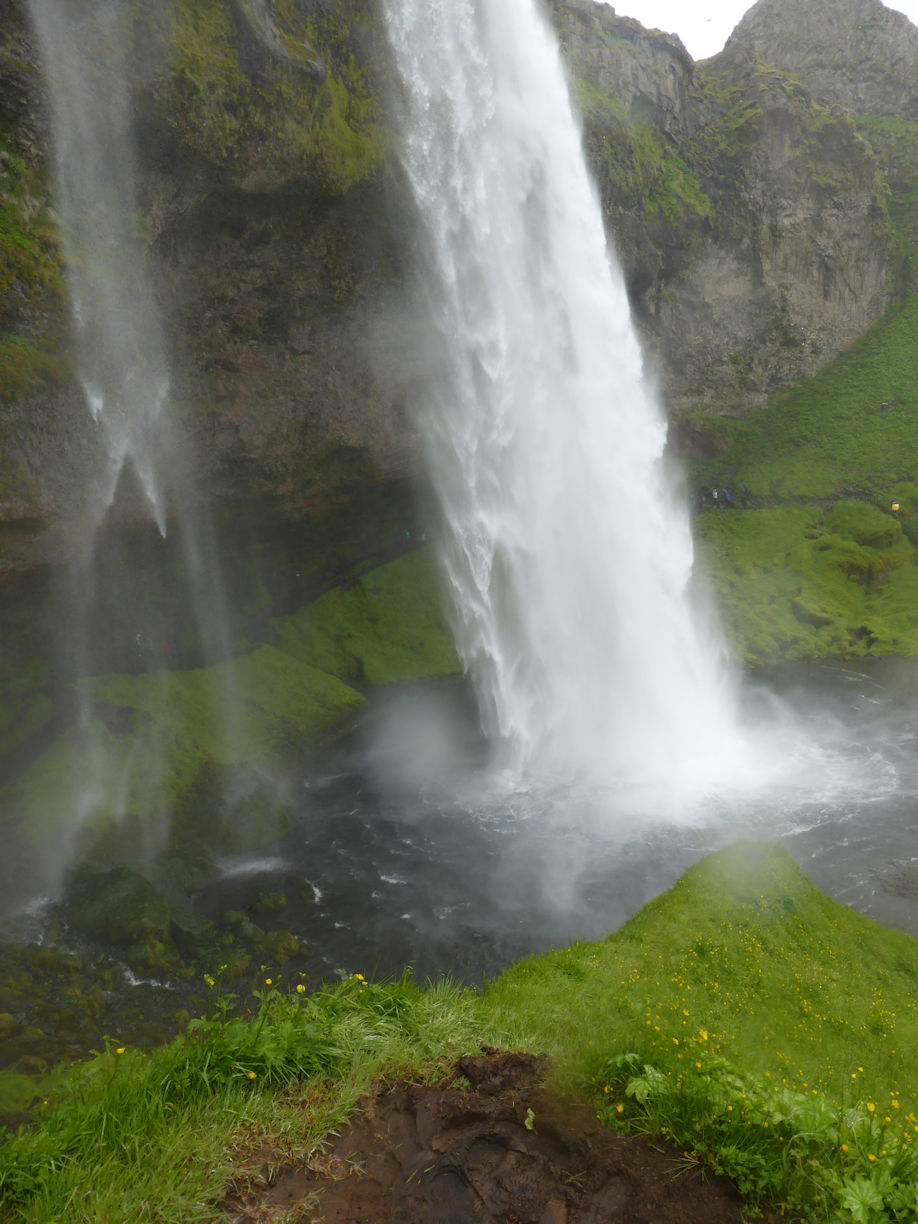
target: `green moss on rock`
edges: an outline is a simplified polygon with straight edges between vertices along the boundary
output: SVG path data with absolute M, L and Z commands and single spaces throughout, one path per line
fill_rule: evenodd
M 14 697 L 0 703 L 0 753 L 6 754 L 13 751 L 37 732 L 48 725 L 54 713 L 54 705 L 50 697 L 45 693 L 35 693 L 20 698 Z
M 276 642 L 283 652 L 346 680 L 362 684 L 379 685 L 458 673 L 462 667 L 443 617 L 437 570 L 429 550 L 421 548 L 364 576 L 348 588 L 337 588 L 290 617 L 274 622 Z
M 135 856 L 138 845 L 186 863 L 190 870 L 205 870 L 212 854 L 258 845 L 285 830 L 291 814 L 288 780 L 309 755 L 353 723 L 366 699 L 360 687 L 455 674 L 461 668 L 443 619 L 436 569 L 427 550 L 417 550 L 368 573 L 346 587 L 334 589 L 291 616 L 272 623 L 273 640 L 236 658 L 208 668 L 87 677 L 76 685 L 92 718 L 59 734 L 1 794 L 5 832 L 37 861 L 48 844 L 110 862 Z
M 648 224 L 659 218 L 667 222 L 705 219 L 711 214 L 712 204 L 695 170 L 679 155 L 654 124 L 638 120 L 615 98 L 602 91 L 588 78 L 575 76 L 572 83 L 575 98 L 583 115 L 587 153 L 600 178 L 612 184 L 617 195 L 638 203 Z
M 900 522 L 890 514 L 882 512 L 872 504 L 854 499 L 845 499 L 833 505 L 827 515 L 827 524 L 832 532 L 852 538 L 857 544 L 876 549 L 889 549 L 903 536 Z
M 785 659 L 847 656 L 894 651 L 910 654 L 917 639 L 914 627 L 914 606 L 909 609 L 905 595 L 913 586 L 910 575 L 918 576 L 915 551 L 895 519 L 864 503 L 841 503 L 835 508 L 781 506 L 756 510 L 710 511 L 698 517 L 699 563 L 713 581 L 725 630 L 736 652 L 750 664 L 775 663 Z
M 134 712 L 132 733 L 196 750 L 223 765 L 253 763 L 287 747 L 319 742 L 362 705 L 363 697 L 331 675 L 279 651 L 267 644 L 237 659 L 211 667 L 184 671 L 102 676 L 85 681 L 83 687 L 94 703 Z
M 8 334 L 0 337 L 0 398 L 11 399 L 44 383 L 63 381 L 70 373 L 69 367 L 57 349 L 39 345 L 20 335 Z
M 123 865 L 101 873 L 85 873 L 77 878 L 68 891 L 67 901 L 69 922 L 79 933 L 117 948 L 156 935 L 161 943 L 166 939 L 172 911 L 165 899 L 143 875 Z
M 323 5 L 317 12 L 303 17 L 295 4 L 276 5 L 271 14 L 260 13 L 258 22 L 243 22 L 225 0 L 175 0 L 171 9 L 152 19 L 147 11 L 138 25 L 138 46 L 151 32 L 163 49 L 163 64 L 150 85 L 154 103 L 163 121 L 190 153 L 220 167 L 245 186 L 268 186 L 310 178 L 323 190 L 336 195 L 377 174 L 388 150 L 383 112 L 356 50 L 360 28 L 369 20 L 364 6 Z M 259 29 L 267 21 L 272 25 L 269 32 Z
M 56 229 L 45 206 L 44 187 L 38 172 L 29 167 L 10 141 L 0 139 L 0 326 L 8 326 L 14 305 L 23 293 L 27 298 L 50 290 L 62 301 L 64 291 L 58 257 Z

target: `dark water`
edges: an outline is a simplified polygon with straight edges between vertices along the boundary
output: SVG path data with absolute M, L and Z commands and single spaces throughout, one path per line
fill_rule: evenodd
M 298 823 L 285 838 L 254 853 L 223 860 L 214 879 L 189 900 L 214 926 L 183 952 L 189 963 L 154 966 L 131 958 L 128 950 L 88 944 L 70 929 L 67 909 L 47 902 L 8 917 L 0 930 L 0 1010 L 15 1011 L 17 1023 L 0 1037 L 0 1067 L 27 1056 L 49 1063 L 80 1057 L 114 1034 L 121 1043 L 149 1047 L 169 1037 L 205 1007 L 203 973 L 221 973 L 221 960 L 232 961 L 223 986 L 245 1004 L 264 972 L 285 983 L 305 977 L 311 986 L 347 973 L 394 977 L 409 965 L 420 980 L 445 974 L 471 984 L 495 975 L 519 957 L 581 938 L 599 938 L 619 926 L 705 854 L 740 838 L 780 841 L 820 887 L 841 902 L 918 937 L 918 665 L 891 660 L 869 664 L 797 667 L 746 682 L 741 709 L 746 732 L 725 756 L 715 787 L 686 786 L 685 777 L 606 786 L 546 779 L 523 786 L 490 765 L 470 696 L 461 685 L 421 685 L 380 696 L 360 730 L 301 782 Z M 298 937 L 299 953 L 274 955 L 271 932 L 288 930 Z
M 253 856 L 224 861 L 221 875 L 196 901 L 207 912 L 244 907 L 256 895 L 281 890 L 289 903 L 283 919 L 303 942 L 310 974 L 326 978 L 338 971 L 396 973 L 409 963 L 421 977 L 447 972 L 471 981 L 493 974 L 522 955 L 582 937 L 596 938 L 614 929 L 703 855 L 742 836 L 781 841 L 819 886 L 847 905 L 918 936 L 918 667 L 898 661 L 867 665 L 798 667 L 747 683 L 743 704 L 752 749 L 717 792 L 687 795 L 665 790 L 625 790 L 545 783 L 523 788 L 489 770 L 468 697 L 462 690 L 419 687 L 380 699 L 361 731 L 327 768 L 304 781 L 298 828 L 282 841 Z

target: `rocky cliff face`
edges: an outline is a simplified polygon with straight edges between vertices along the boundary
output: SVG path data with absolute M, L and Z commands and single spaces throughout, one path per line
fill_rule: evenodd
M 819 110 L 805 91 L 763 66 L 738 76 L 709 70 L 701 79 L 709 115 L 691 150 L 712 207 L 696 259 L 663 288 L 655 303 L 656 333 L 674 409 L 703 404 L 729 411 L 746 410 L 762 402 L 769 392 L 812 374 L 880 317 L 890 303 L 892 251 L 881 176 L 876 156 L 847 117 Z M 725 91 L 729 100 L 718 105 L 713 97 Z
M 388 139 L 382 107 L 385 54 L 378 20 L 362 0 L 271 5 L 255 0 L 178 1 L 167 5 L 134 4 L 130 29 L 142 228 L 157 257 L 160 299 L 173 359 L 172 398 L 206 477 L 221 496 L 269 498 L 286 514 L 367 472 L 405 472 L 411 465 L 411 438 L 403 410 L 405 369 L 392 359 L 407 277 L 403 265 L 405 240 L 386 180 Z M 18 0 L 3 0 L 0 87 L 0 169 L 3 213 L 3 339 L 0 352 L 0 518 L 9 528 L 0 539 L 0 570 L 58 556 L 69 550 L 64 528 L 93 459 L 95 432 L 69 364 L 66 288 L 53 219 L 47 103 L 26 12 Z
M 384 105 L 391 75 L 375 0 L 172 0 L 166 5 L 137 0 L 130 6 L 143 230 L 156 255 L 175 368 L 173 394 L 204 474 L 224 498 L 267 497 L 288 517 L 330 490 L 374 474 L 410 471 L 417 458 L 405 406 L 424 351 L 409 304 L 412 225 L 400 187 Z M 690 421 L 697 408 L 747 412 L 774 389 L 807 376 L 863 332 L 915 279 L 909 245 L 914 219 L 909 131 L 915 103 L 915 29 L 874 0 L 826 0 L 801 10 L 784 0 L 758 0 L 720 57 L 695 65 L 677 38 L 649 31 L 594 0 L 555 0 L 552 7 L 609 229 L 621 256 L 637 318 L 672 414 Z M 50 198 L 45 94 L 21 0 L 0 0 L 0 524 L 0 568 L 28 564 L 54 553 L 95 446 L 91 422 L 69 373 L 64 284 Z M 851 114 L 852 98 L 881 121 Z
M 570 0 L 554 8 L 585 122 L 586 141 L 609 222 L 627 273 L 636 315 L 656 364 L 670 410 L 676 416 L 690 416 L 699 405 L 733 413 L 755 407 L 772 390 L 808 376 L 863 332 L 890 305 L 897 259 L 890 230 L 882 158 L 846 113 L 828 108 L 806 85 L 774 65 L 769 48 L 796 36 L 797 25 L 788 5 L 762 0 L 745 19 L 763 32 L 755 54 L 726 53 L 700 66 L 693 63 L 676 38 L 644 30 L 606 5 Z M 861 0 L 844 20 L 861 21 L 860 7 L 885 12 L 875 0 Z M 761 23 L 755 20 L 760 8 L 769 9 Z
M 717 60 L 720 67 L 734 71 L 745 71 L 762 61 L 806 83 L 814 98 L 825 104 L 842 107 L 855 114 L 880 114 L 918 122 L 918 29 L 902 14 L 872 0 L 809 0 L 805 5 L 792 0 L 760 0 L 746 13 Z

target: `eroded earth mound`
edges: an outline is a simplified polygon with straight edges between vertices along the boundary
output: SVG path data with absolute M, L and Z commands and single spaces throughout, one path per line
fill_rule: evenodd
M 741 1224 L 742 1200 L 728 1180 L 715 1178 L 655 1139 L 614 1134 L 601 1126 L 590 1106 L 561 1100 L 544 1085 L 545 1062 L 529 1054 L 500 1052 L 485 1047 L 483 1055 L 459 1059 L 451 1084 L 438 1087 L 402 1081 L 383 1088 L 358 1111 L 348 1128 L 319 1157 L 278 1169 L 274 1174 L 240 1179 L 222 1205 L 228 1219 L 238 1224 L 282 1218 L 302 1224 L 469 1224 L 477 1221 L 525 1224 Z

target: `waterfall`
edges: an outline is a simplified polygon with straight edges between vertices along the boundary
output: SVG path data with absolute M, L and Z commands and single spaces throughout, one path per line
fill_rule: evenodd
M 167 450 L 169 370 L 158 312 L 154 300 L 136 192 L 130 103 L 122 60 L 124 5 L 77 5 L 64 0 L 32 0 L 31 15 L 50 89 L 53 123 L 58 212 L 61 218 L 75 331 L 78 374 L 88 407 L 99 429 L 101 460 L 93 474 L 88 509 L 90 530 L 99 524 L 112 502 L 126 466 L 132 467 L 160 533 L 165 534 L 166 494 L 161 477 L 161 452 Z
M 694 556 L 687 513 L 669 488 L 664 470 L 665 420 L 645 377 L 621 271 L 607 246 L 598 200 L 587 171 L 555 39 L 533 0 L 390 0 L 386 22 L 401 81 L 399 97 L 403 165 L 415 199 L 422 237 L 426 305 L 438 338 L 438 368 L 417 408 L 443 521 L 442 551 L 458 645 L 475 684 L 484 727 L 515 776 L 578 777 L 609 785 L 686 778 L 703 788 L 723 765 L 733 733 L 733 697 L 716 637 L 701 631 L 687 595 Z
M 163 793 L 163 720 L 150 718 L 145 729 L 106 728 L 83 679 L 99 672 L 142 673 L 168 719 L 167 671 L 183 662 L 208 663 L 228 656 L 227 620 L 213 537 L 194 491 L 188 441 L 175 426 L 168 347 L 158 304 L 150 241 L 138 194 L 127 50 L 131 44 L 131 7 L 120 3 L 76 3 L 71 0 L 30 0 L 29 12 L 50 97 L 57 205 L 71 305 L 75 368 L 92 423 L 92 453 L 86 465 L 82 505 L 69 508 L 70 561 L 54 619 L 60 627 L 59 677 L 80 724 L 74 753 L 81 766 L 72 797 L 71 844 L 58 846 L 59 868 L 72 856 L 84 822 L 101 827 L 132 815 L 145 852 L 154 853 L 168 833 L 168 802 Z M 220 691 L 214 702 L 226 712 L 233 709 L 232 693 Z

